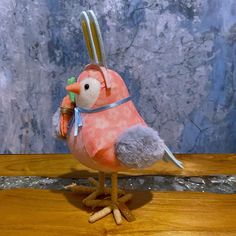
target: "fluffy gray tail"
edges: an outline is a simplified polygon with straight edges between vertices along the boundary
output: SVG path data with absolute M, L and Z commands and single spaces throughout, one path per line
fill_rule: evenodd
M 150 166 L 163 157 L 165 150 L 165 145 L 163 140 L 159 136 L 158 132 L 148 127 L 146 127 L 139 125 L 130 128 L 125 131 L 118 139 L 116 143 L 115 150 L 117 158 L 126 166 L 133 168 L 144 168 Z

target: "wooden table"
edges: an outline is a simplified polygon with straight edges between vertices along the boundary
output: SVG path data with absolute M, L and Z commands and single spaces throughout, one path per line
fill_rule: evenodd
M 166 235 L 182 236 L 189 235 L 236 235 L 236 194 L 221 194 L 190 192 L 133 192 L 134 197 L 129 205 L 137 219 L 136 221 L 129 223 L 124 220 L 122 226 L 116 226 L 111 215 L 93 224 L 88 224 L 88 218 L 90 211 L 81 205 L 82 196 L 71 192 L 61 191 L 30 189 L 0 190 L 0 210 L 1 214 L 0 229 L 0 235 L 85 235 Z M 81 165 L 69 155 L 53 154 L 45 155 L 0 155 L 0 176 L 39 176 L 62 177 L 85 177 L 96 174 Z M 177 170 L 171 164 L 161 163 L 150 168 L 140 171 L 135 171 L 123 172 L 122 175 L 174 175 L 191 176 L 218 175 L 222 174 L 227 175 L 231 175 L 236 174 L 236 155 L 231 154 L 203 155 L 176 155 L 185 164 L 185 170 Z

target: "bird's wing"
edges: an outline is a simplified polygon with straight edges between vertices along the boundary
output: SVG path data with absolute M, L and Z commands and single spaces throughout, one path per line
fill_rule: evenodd
M 165 153 L 163 159 L 164 161 L 168 162 L 170 161 L 180 168 L 183 169 L 184 169 L 182 162 L 176 159 L 173 154 L 166 145 L 164 148 L 165 149 Z

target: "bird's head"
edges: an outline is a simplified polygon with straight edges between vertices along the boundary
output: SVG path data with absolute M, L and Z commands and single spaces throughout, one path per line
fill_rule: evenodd
M 83 72 L 79 76 L 76 83 L 67 86 L 66 90 L 75 94 L 75 98 L 76 106 L 87 108 L 94 108 L 110 104 L 124 98 L 128 97 L 129 93 L 127 88 L 123 80 L 119 74 L 112 70 L 107 69 L 98 65 L 92 64 L 86 66 Z

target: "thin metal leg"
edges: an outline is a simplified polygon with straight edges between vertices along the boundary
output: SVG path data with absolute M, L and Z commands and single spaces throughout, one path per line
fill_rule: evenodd
M 99 172 L 99 187 L 100 191 L 104 191 L 105 181 L 105 173 L 103 172 Z
M 118 181 L 117 174 L 115 171 L 113 174 L 112 172 L 111 180 L 112 184 L 112 188 L 111 199 L 113 203 L 117 203 L 118 187 Z

